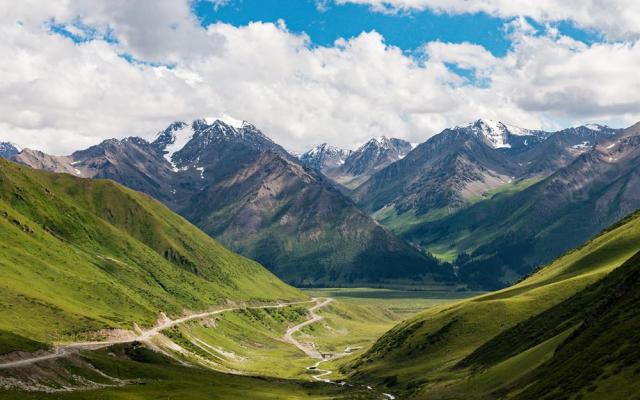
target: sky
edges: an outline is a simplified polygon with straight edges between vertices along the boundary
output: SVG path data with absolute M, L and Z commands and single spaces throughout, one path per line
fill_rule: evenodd
M 150 140 L 172 121 L 226 116 L 249 121 L 290 151 L 300 152 L 323 142 L 352 149 L 372 137 L 386 135 L 420 143 L 444 129 L 484 117 L 527 128 L 552 130 L 594 122 L 622 128 L 640 120 L 640 43 L 640 2 L 633 0 L 149 0 L 21 0 L 0 0 L 0 92 L 0 139 L 55 154 L 67 154 L 114 137 L 140 136 Z

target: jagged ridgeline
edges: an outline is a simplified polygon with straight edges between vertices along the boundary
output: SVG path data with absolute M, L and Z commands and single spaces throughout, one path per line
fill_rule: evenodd
M 16 155 L 15 160 L 35 168 L 67 173 L 84 177 L 112 179 L 126 186 L 153 196 L 234 251 L 258 261 L 282 279 L 297 286 L 365 285 L 390 283 L 442 287 L 456 282 L 451 266 L 440 262 L 384 228 L 362 211 L 327 178 L 317 171 L 307 167 L 251 124 L 245 122 L 233 124 L 218 120 L 197 120 L 190 123 L 176 122 L 158 134 L 155 141 L 150 143 L 140 138 L 112 139 L 65 157 L 58 157 L 27 149 Z
M 112 181 L 86 179 L 40 171 L 0 159 L 0 354 L 18 350 L 33 350 L 49 342 L 77 337 L 85 332 L 114 327 L 131 328 L 133 323 L 149 326 L 153 324 L 160 312 L 175 316 L 186 310 L 200 310 L 229 301 L 271 301 L 305 298 L 302 293 L 286 285 L 257 263 L 233 253 L 152 198 L 124 187 Z

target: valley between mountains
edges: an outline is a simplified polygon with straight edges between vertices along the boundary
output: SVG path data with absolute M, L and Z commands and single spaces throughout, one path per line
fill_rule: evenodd
M 341 149 L 325 143 L 299 155 L 292 154 L 251 123 L 213 119 L 172 122 L 150 141 L 140 138 L 111 139 L 62 157 L 8 143 L 0 146 L 0 398 L 13 399 L 441 399 L 640 399 L 640 303 L 640 123 L 621 130 L 591 124 L 552 132 L 526 129 L 484 119 L 445 130 L 418 144 L 385 137 L 371 139 L 355 150 Z

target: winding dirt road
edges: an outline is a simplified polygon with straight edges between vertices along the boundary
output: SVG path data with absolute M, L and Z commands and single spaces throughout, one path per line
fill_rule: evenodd
M 16 368 L 62 357 L 84 350 L 94 350 L 114 345 L 135 342 L 148 342 L 163 330 L 191 321 L 221 314 L 227 312 L 245 309 L 268 309 L 281 308 L 293 305 L 315 302 L 314 306 L 309 309 L 309 319 L 288 329 L 285 333 L 283 339 L 302 351 L 309 357 L 318 361 L 306 369 L 317 373 L 312 376 L 315 381 L 337 384 L 333 381 L 323 377 L 330 374 L 334 371 L 319 369 L 320 364 L 351 354 L 348 348 L 343 352 L 325 356 L 313 347 L 301 343 L 292 336 L 304 327 L 320 321 L 325 318 L 315 313 L 316 311 L 326 306 L 335 299 L 329 298 L 324 299 L 312 298 L 311 300 L 259 306 L 231 307 L 208 312 L 193 314 L 173 320 L 167 318 L 162 314 L 163 322 L 145 331 L 141 331 L 135 336 L 124 339 L 117 339 L 102 341 L 77 342 L 55 347 L 52 353 L 11 361 L 0 363 L 0 369 Z M 392 400 L 396 398 L 392 395 L 387 393 L 381 393 L 385 399 Z M 370 390 L 374 390 L 370 386 L 366 386 Z
M 317 304 L 309 309 L 310 318 L 304 322 L 290 328 L 286 332 L 284 336 L 284 340 L 298 348 L 311 358 L 322 360 L 324 359 L 323 355 L 314 348 L 302 344 L 292 336 L 306 326 L 321 321 L 324 317 L 316 314 L 315 311 L 326 306 L 334 299 L 328 298 L 323 301 L 315 298 L 311 301 L 315 301 Z
M 327 355 L 321 353 L 314 347 L 307 345 L 301 343 L 292 336 L 306 326 L 320 321 L 325 318 L 314 312 L 324 307 L 335 299 L 329 298 L 323 299 L 314 298 L 316 305 L 309 309 L 309 314 L 310 318 L 304 322 L 287 329 L 283 339 L 305 353 L 308 357 L 319 360 L 306 369 L 310 371 L 315 372 L 312 376 L 313 380 L 333 384 L 338 383 L 324 377 L 333 373 L 333 371 L 319 368 L 322 363 L 340 358 L 351 354 L 350 348 L 345 349 L 344 352 Z M 392 400 L 397 399 L 393 394 L 379 392 L 385 399 Z M 364 386 L 369 390 L 375 390 L 370 386 Z M 342 381 L 341 386 L 347 384 Z
M 102 341 L 98 341 L 78 342 L 57 346 L 52 353 L 35 356 L 18 360 L 0 363 L 0 369 L 15 368 L 29 365 L 43 361 L 64 357 L 70 354 L 76 353 L 82 350 L 95 350 L 117 344 L 131 343 L 136 341 L 141 342 L 147 342 L 152 338 L 164 330 L 183 323 L 212 316 L 231 311 L 246 309 L 269 309 L 286 307 L 291 305 L 302 304 L 313 302 L 317 302 L 316 298 L 306 301 L 280 303 L 272 305 L 241 307 L 231 307 L 203 313 L 193 314 L 177 319 L 173 320 L 166 318 L 163 322 L 148 330 L 140 332 L 137 336 L 131 337 L 124 339 L 117 339 Z

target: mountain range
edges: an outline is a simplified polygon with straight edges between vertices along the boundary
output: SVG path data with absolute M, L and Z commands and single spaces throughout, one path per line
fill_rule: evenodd
M 239 366 L 248 360 L 214 346 L 218 335 L 238 348 L 261 354 L 263 334 L 276 326 L 273 342 L 283 346 L 281 335 L 287 326 L 305 327 L 324 318 L 313 312 L 334 299 L 318 300 L 308 312 L 297 302 L 285 310 L 281 301 L 308 300 L 307 294 L 285 284 L 259 264 L 232 252 L 209 236 L 215 236 L 252 257 L 273 262 L 269 268 L 299 285 L 348 284 L 414 284 L 456 287 L 461 283 L 480 288 L 510 287 L 456 302 L 437 303 L 396 325 L 364 349 L 337 362 L 346 385 L 301 385 L 308 390 L 334 386 L 348 398 L 377 393 L 387 398 L 438 399 L 637 398 L 640 351 L 638 346 L 640 262 L 640 123 L 623 130 L 586 126 L 555 132 L 530 131 L 486 120 L 448 129 L 376 171 L 353 191 L 323 174 L 321 164 L 308 167 L 249 123 L 234 124 L 218 120 L 197 120 L 191 123 L 177 122 L 158 133 L 152 143 L 139 138 L 112 139 L 62 158 L 27 149 L 6 156 L 24 165 L 0 159 L 0 294 L 0 353 L 3 357 L 2 386 L 21 399 L 24 393 L 14 391 L 16 382 L 48 383 L 41 388 L 125 378 L 128 390 L 157 394 L 181 385 L 201 369 L 186 370 L 176 354 L 194 352 L 189 361 L 204 360 L 197 353 L 237 360 Z M 64 345 L 51 352 L 50 345 L 80 340 L 91 347 L 105 335 L 131 335 L 148 326 L 224 303 L 242 307 L 227 320 L 196 315 L 189 325 L 164 329 L 160 342 L 109 342 L 115 345 L 99 351 L 89 347 L 80 354 L 64 354 Z M 328 319 L 304 332 L 308 337 L 349 333 L 354 339 L 381 319 L 372 309 L 346 302 L 327 307 Z M 376 194 L 372 181 L 387 179 L 378 190 L 403 179 L 405 196 L 390 196 L 387 205 L 360 194 Z M 415 247 L 454 249 L 453 264 L 441 262 Z M 286 393 L 282 382 L 264 378 L 266 394 Z M 110 398 L 121 397 L 120 386 L 96 385 L 89 390 L 113 390 Z M 436 192 L 448 188 L 447 196 L 432 200 L 426 187 Z M 392 227 L 400 237 L 377 224 L 371 214 Z M 269 303 L 261 307 L 243 308 L 245 302 Z M 22 370 L 23 355 L 33 361 L 28 369 Z M 237 385 L 240 381 L 230 374 L 222 379 Z M 373 322 L 356 328 L 364 315 Z M 317 362 L 302 371 L 319 369 Z M 86 374 L 96 381 L 78 379 Z
M 51 156 L 28 148 L 12 157 L 15 161 L 40 169 L 68 173 L 81 177 L 112 179 L 125 185 L 153 196 L 232 249 L 261 263 L 287 282 L 300 286 L 371 283 L 449 284 L 455 280 L 451 267 L 399 238 L 364 213 L 327 178 L 315 169 L 305 167 L 301 162 L 249 123 L 232 124 L 219 120 L 196 120 L 191 123 L 175 122 L 159 133 L 152 143 L 139 138 L 112 139 L 66 156 Z
M 373 212 L 392 207 L 397 215 L 411 211 L 418 217 L 444 209 L 454 209 L 480 198 L 489 190 L 523 179 L 548 175 L 569 163 L 592 147 L 600 138 L 609 136 L 616 131 L 604 127 L 592 128 L 582 127 L 554 133 L 521 129 L 498 122 L 479 120 L 474 123 L 445 130 L 415 148 L 408 156 L 378 172 L 354 191 L 353 197 L 366 211 Z
M 174 123 L 158 133 L 152 143 L 140 138 L 112 139 L 62 158 L 27 149 L 8 157 L 31 167 L 86 177 L 111 179 L 155 197 L 230 248 L 256 260 L 288 282 L 300 286 L 355 285 L 360 283 L 441 285 L 460 284 L 479 289 L 501 288 L 582 242 L 640 206 L 633 188 L 636 178 L 637 125 L 621 131 L 600 125 L 589 125 L 552 132 L 519 128 L 506 123 L 484 120 L 443 130 L 414 148 L 409 142 L 384 137 L 371 140 L 355 150 L 343 150 L 324 143 L 296 158 L 250 123 L 229 123 L 214 119 Z
M 612 205 L 608 208 L 579 209 L 573 201 L 581 188 L 576 184 L 562 189 L 563 197 L 552 203 L 549 192 L 535 194 L 537 189 L 549 184 L 559 174 L 565 174 L 567 180 L 580 179 L 581 163 L 597 154 L 603 147 L 598 145 L 624 135 L 621 131 L 597 125 L 585 126 L 552 132 L 526 130 L 497 122 L 480 120 L 471 124 L 444 130 L 417 147 L 404 158 L 382 169 L 353 191 L 351 195 L 358 205 L 396 233 L 440 258 L 454 263 L 461 280 L 477 288 L 493 289 L 503 287 L 594 235 L 601 229 L 639 207 L 640 202 L 629 201 Z M 603 169 L 592 171 L 592 179 L 610 179 Z M 572 218 L 578 220 L 589 215 L 587 223 L 575 224 L 557 223 Z

